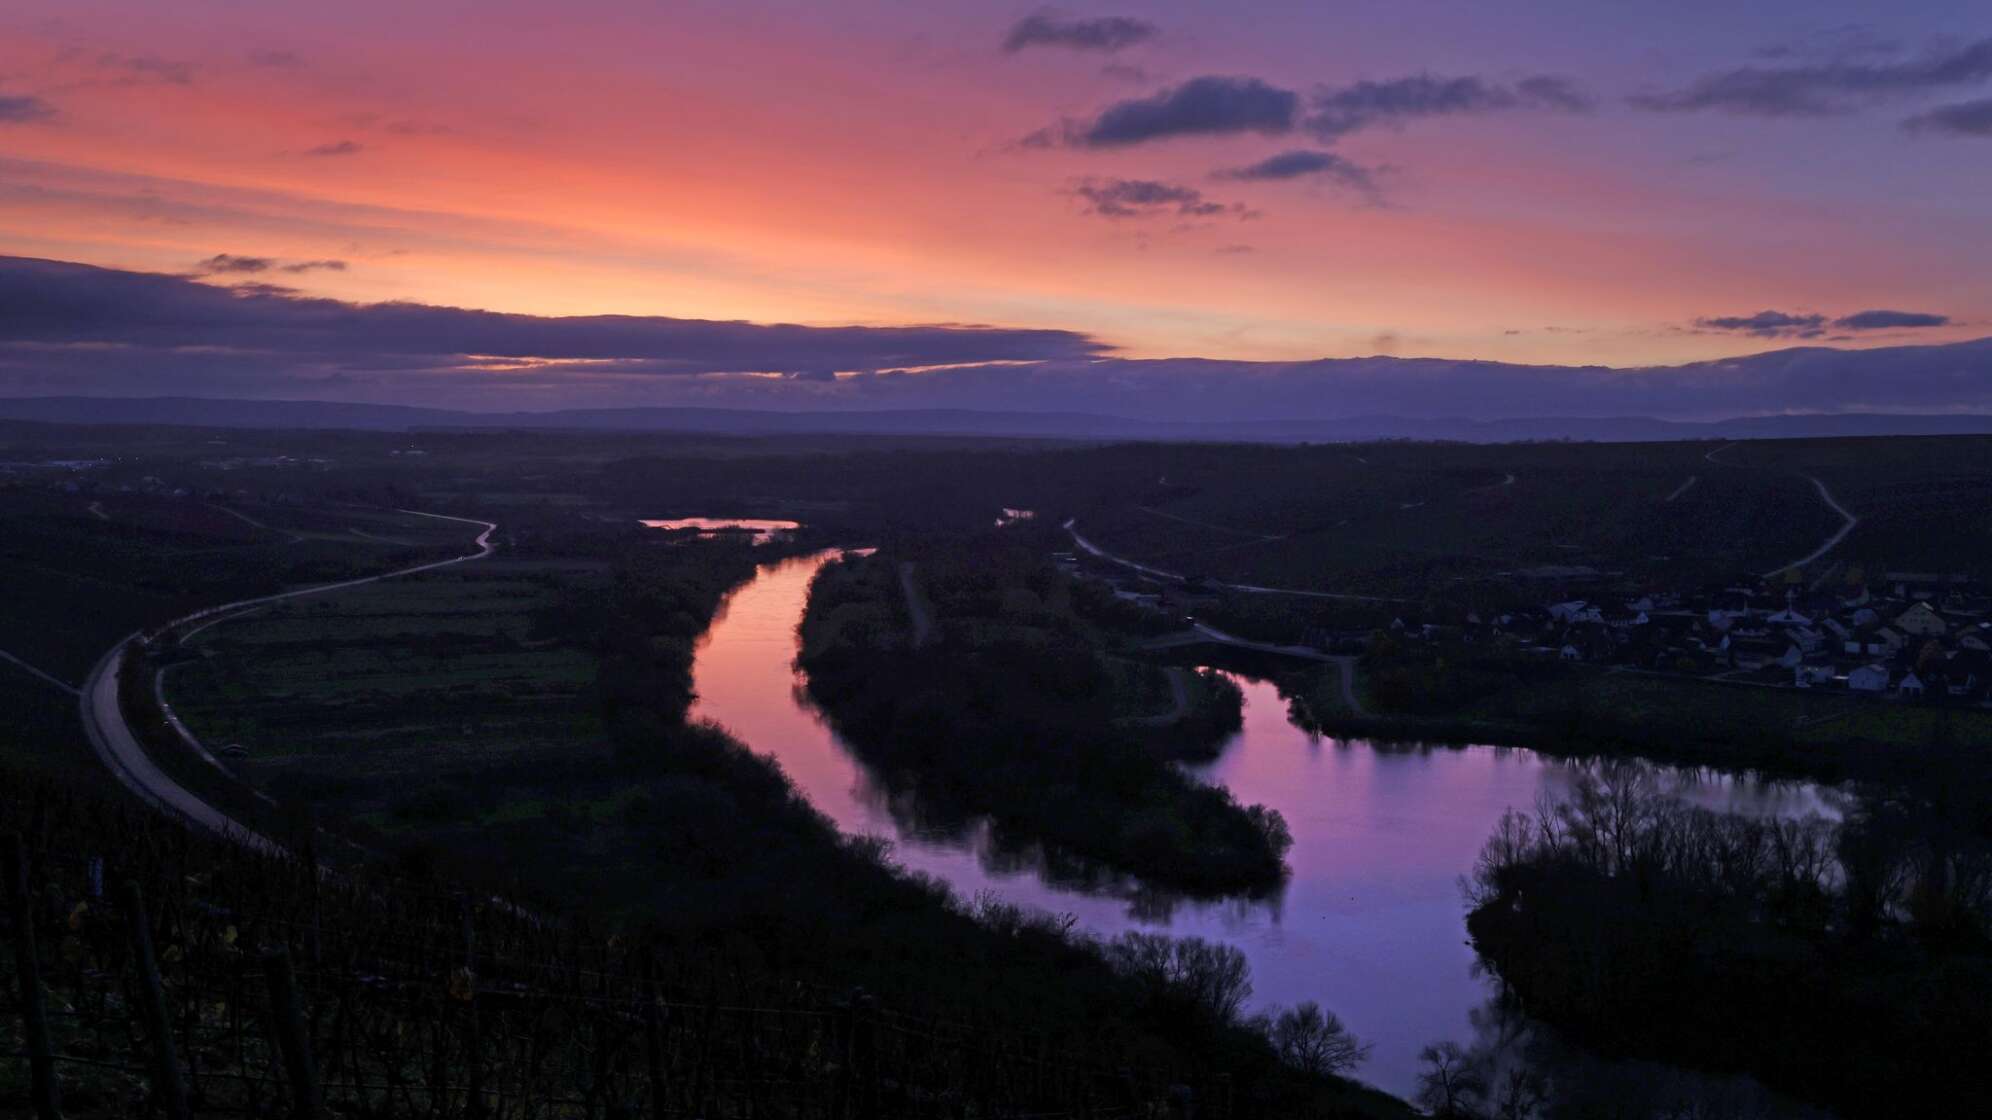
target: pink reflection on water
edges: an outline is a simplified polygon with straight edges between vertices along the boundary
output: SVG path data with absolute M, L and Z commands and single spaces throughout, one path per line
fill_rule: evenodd
M 1284 814 L 1295 839 L 1289 887 L 1275 904 L 1223 902 L 1145 908 L 1110 894 L 1086 893 L 1049 884 L 1030 870 L 991 870 L 976 834 L 966 842 L 942 842 L 897 828 L 876 787 L 807 701 L 793 667 L 797 631 L 810 579 L 831 553 L 770 565 L 731 598 L 698 649 L 695 716 L 720 722 L 751 747 L 775 758 L 810 801 L 847 832 L 890 837 L 903 866 L 947 880 L 963 898 L 982 893 L 1076 917 L 1081 927 L 1104 937 L 1140 927 L 1236 944 L 1251 959 L 1255 1009 L 1313 999 L 1334 1010 L 1376 1049 L 1361 1076 L 1388 1091 L 1406 1096 L 1413 1090 L 1417 1051 L 1432 1040 L 1471 1038 L 1469 1013 L 1489 997 L 1465 934 L 1459 884 L 1503 811 L 1564 791 L 1582 767 L 1516 749 L 1390 747 L 1312 737 L 1292 725 L 1272 685 L 1240 679 L 1246 702 L 1243 729 L 1218 760 L 1197 773 L 1232 790 L 1241 802 L 1266 804 Z M 1678 794 L 1700 805 L 1754 813 L 1832 812 L 1818 790 L 1668 771 Z

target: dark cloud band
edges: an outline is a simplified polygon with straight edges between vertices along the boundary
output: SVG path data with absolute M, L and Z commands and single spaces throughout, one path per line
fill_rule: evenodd
M 1743 334 L 1765 338 L 1792 338 L 1809 339 L 1823 337 L 1828 326 L 1843 331 L 1862 331 L 1929 328 L 1946 326 L 1951 323 L 1950 317 L 1942 314 L 1884 309 L 1872 309 L 1852 313 L 1829 320 L 1826 315 L 1815 313 L 1798 314 L 1768 310 L 1745 316 L 1708 317 L 1695 320 L 1695 326 L 1704 330 Z
M 1122 147 L 1185 136 L 1215 136 L 1251 133 L 1275 136 L 1305 130 L 1328 142 L 1372 127 L 1400 125 L 1417 119 L 1523 110 L 1581 112 L 1590 109 L 1592 100 L 1566 79 L 1542 74 L 1508 85 L 1473 76 L 1451 78 L 1423 75 L 1318 88 L 1306 96 L 1255 77 L 1214 75 L 1198 77 L 1147 96 L 1112 103 L 1091 119 L 1037 132 L 1026 141 L 1033 145 L 1059 143 L 1098 148 Z
M 374 364 L 383 361 L 445 366 L 478 358 L 619 363 L 614 369 L 667 373 L 856 371 L 972 362 L 1087 358 L 1106 347 L 1076 332 L 951 325 L 888 327 L 823 327 L 632 316 L 548 317 L 469 310 L 414 303 L 360 304 L 304 297 L 272 285 L 219 287 L 179 277 L 22 258 L 0 258 L 0 347 L 129 347 L 164 352 L 192 349 L 256 353 L 274 363 Z M 271 260 L 221 255 L 222 271 L 251 275 L 269 270 Z M 327 267 L 332 262 L 299 262 L 309 267 Z

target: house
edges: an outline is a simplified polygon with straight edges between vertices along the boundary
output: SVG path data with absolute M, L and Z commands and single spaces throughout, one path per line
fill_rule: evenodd
M 1918 601 L 1895 618 L 1894 627 L 1907 634 L 1925 637 L 1941 636 L 1949 631 L 1949 625 L 1927 601 Z
M 1887 668 L 1878 664 L 1869 664 L 1856 669 L 1849 673 L 1847 680 L 1848 688 L 1853 691 L 1874 694 L 1881 694 L 1887 690 L 1890 679 L 1890 674 Z
M 1914 672 L 1910 672 L 1899 682 L 1896 688 L 1897 695 L 1904 698 L 1921 698 L 1925 691 L 1925 686 L 1921 679 Z
M 1571 600 L 1550 605 L 1547 609 L 1552 619 L 1566 623 L 1590 622 L 1594 623 L 1603 621 L 1602 611 L 1583 600 Z

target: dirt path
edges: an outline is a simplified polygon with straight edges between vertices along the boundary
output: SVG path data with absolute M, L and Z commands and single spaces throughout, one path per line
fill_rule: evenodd
M 24 660 L 4 650 L 0 650 L 0 659 L 10 663 L 47 683 L 74 695 L 79 693 L 79 689 Z
M 1163 712 L 1145 716 L 1128 717 L 1115 721 L 1124 726 L 1141 727 L 1165 727 L 1180 721 L 1188 715 L 1190 708 L 1189 685 L 1191 670 L 1180 666 L 1169 666 L 1164 668 L 1171 695 L 1170 707 Z
M 1841 504 L 1831 492 L 1822 479 L 1812 475 L 1799 474 L 1813 484 L 1821 500 L 1844 521 L 1842 525 L 1817 548 L 1800 558 L 1764 573 L 1760 578 L 1769 579 L 1795 568 L 1801 568 L 1823 557 L 1839 544 L 1860 522 L 1860 518 Z M 1725 466 L 1730 464 L 1718 463 L 1716 456 L 1738 445 L 1732 442 L 1709 451 L 1704 457 L 1706 461 Z
M 1332 659 L 1339 669 L 1341 694 L 1343 702 L 1353 716 L 1362 716 L 1367 714 L 1355 691 L 1355 673 L 1357 658 L 1352 655 L 1336 655 Z
M 1860 518 L 1842 505 L 1834 496 L 1821 479 L 1807 475 L 1808 479 L 1814 484 L 1822 501 L 1844 520 L 1841 527 L 1812 552 L 1796 560 L 1765 573 L 1763 578 L 1767 579 L 1795 568 L 1802 568 L 1832 551 L 1860 522 Z
M 1256 542 L 1263 541 L 1276 541 L 1286 539 L 1285 535 L 1266 534 L 1237 529 L 1177 514 L 1147 506 L 1135 506 L 1137 510 L 1165 519 L 1230 535 L 1248 538 Z
M 902 561 L 899 567 L 899 577 L 912 628 L 911 644 L 914 650 L 924 648 L 932 636 L 933 624 L 930 610 L 914 579 L 914 564 L 910 561 Z
M 294 544 L 301 543 L 305 538 L 299 534 L 286 530 L 280 530 L 274 529 L 265 523 L 241 511 L 223 505 L 211 503 L 211 507 L 246 523 L 253 527 L 269 532 L 276 532 L 281 533 L 288 538 L 287 543 Z
M 1328 600 L 1401 603 L 1411 601 L 1403 598 L 1326 592 L 1212 581 L 1210 585 L 1222 589 L 1254 594 L 1283 595 Z M 1076 529 L 1076 519 L 1069 519 L 1063 526 L 1080 550 L 1098 558 L 1165 581 L 1180 583 L 1186 581 L 1183 575 L 1139 563 L 1108 552 L 1085 537 Z

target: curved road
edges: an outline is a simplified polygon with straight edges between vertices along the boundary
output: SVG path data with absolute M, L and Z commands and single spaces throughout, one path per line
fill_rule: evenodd
M 1859 523 L 1860 518 L 1838 502 L 1821 479 L 1806 475 L 1816 488 L 1822 500 L 1843 519 L 1843 525 L 1819 547 L 1807 555 L 1764 574 L 1763 578 L 1767 579 L 1794 568 L 1801 568 L 1822 557 L 1840 543 Z
M 146 636 L 142 631 L 127 636 L 101 658 L 86 679 L 81 691 L 81 715 L 85 732 L 98 756 L 125 787 L 149 804 L 190 823 L 231 838 L 262 851 L 280 855 L 281 846 L 236 821 L 173 780 L 148 755 L 125 719 L 120 700 L 120 667 L 128 650 Z M 368 584 L 450 566 L 490 556 L 494 550 L 489 538 L 496 529 L 496 523 L 404 509 L 398 512 L 483 526 L 477 552 L 376 575 L 242 600 L 193 612 L 153 631 L 162 635 L 194 621 L 210 620 L 251 607 Z
M 1842 526 L 1813 551 L 1800 558 L 1766 572 L 1760 577 L 1767 580 L 1794 568 L 1801 568 L 1821 558 L 1838 545 L 1860 523 L 1860 518 L 1842 505 L 1832 494 L 1822 479 L 1812 475 L 1799 474 L 1814 485 L 1822 501 L 1844 520 Z M 1710 451 L 1703 456 L 1707 462 L 1725 466 L 1731 465 L 1718 462 L 1716 456 L 1736 446 L 1732 441 Z M 1685 486 L 1667 500 L 1671 500 L 1686 490 Z
M 1330 600 L 1401 603 L 1411 601 L 1402 598 L 1316 591 L 1245 584 L 1227 583 L 1211 580 L 1209 586 L 1242 593 L 1279 595 Z M 1070 518 L 1062 526 L 1081 550 L 1093 556 L 1165 581 L 1180 583 L 1187 582 L 1184 575 L 1152 567 L 1108 552 L 1081 534 L 1076 527 L 1076 518 Z

